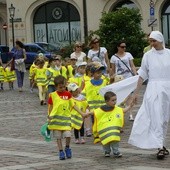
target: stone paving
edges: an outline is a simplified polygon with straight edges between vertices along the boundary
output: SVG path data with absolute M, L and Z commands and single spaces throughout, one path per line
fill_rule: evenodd
M 59 160 L 55 142 L 45 142 L 40 134 L 40 127 L 46 122 L 47 106 L 40 106 L 40 103 L 38 99 L 38 93 L 36 88 L 32 94 L 29 91 L 29 86 L 28 75 L 26 74 L 24 93 L 18 92 L 17 88 L 13 91 L 9 91 L 7 85 L 4 86 L 4 92 L 0 91 L 0 170 L 75 170 L 79 169 L 84 170 L 126 170 L 166 170 L 170 169 L 170 156 L 168 156 L 163 160 L 157 160 L 155 155 L 156 151 L 154 150 L 142 150 L 131 146 L 127 142 L 133 122 L 128 121 L 128 115 L 125 115 L 125 122 L 124 133 L 122 133 L 122 139 L 120 145 L 120 149 L 123 155 L 123 158 L 104 158 L 101 146 L 98 144 L 94 146 L 92 137 L 86 138 L 86 144 L 74 144 L 72 139 L 71 147 L 73 152 L 73 158 L 62 161 Z M 134 112 L 137 112 L 138 109 L 142 100 L 143 93 L 145 89 L 145 85 L 143 85 L 140 96 L 139 104 L 134 107 Z M 168 134 L 168 147 L 170 150 L 170 131 Z

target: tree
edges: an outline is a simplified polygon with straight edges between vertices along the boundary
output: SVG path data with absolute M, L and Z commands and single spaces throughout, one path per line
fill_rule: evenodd
M 127 45 L 127 51 L 129 51 L 135 57 L 141 57 L 143 52 L 143 49 L 146 44 L 146 40 L 144 39 L 145 35 L 143 31 L 142 30 L 141 25 L 142 17 L 138 10 L 136 9 L 121 8 L 113 12 L 105 13 L 102 14 L 102 18 L 100 19 L 100 23 L 99 30 L 98 30 L 92 33 L 97 33 L 100 36 L 102 45 L 106 47 L 110 57 L 115 52 L 114 49 L 116 49 L 116 44 L 121 40 L 125 40 L 125 41 Z

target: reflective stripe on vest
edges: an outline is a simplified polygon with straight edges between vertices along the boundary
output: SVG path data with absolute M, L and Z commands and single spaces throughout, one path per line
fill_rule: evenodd
M 121 128 L 117 126 L 112 126 L 107 128 L 106 128 L 97 132 L 99 133 L 97 134 L 101 135 L 106 132 L 112 130 L 120 130 Z
M 71 127 L 75 129 L 80 130 L 83 122 L 84 121 L 78 122 L 77 121 L 72 119 L 71 122 Z
M 102 142 L 102 144 L 106 144 L 110 142 L 110 140 L 115 141 L 120 141 L 120 132 L 111 132 L 109 133 L 108 133 L 105 135 L 101 137 L 100 138 Z

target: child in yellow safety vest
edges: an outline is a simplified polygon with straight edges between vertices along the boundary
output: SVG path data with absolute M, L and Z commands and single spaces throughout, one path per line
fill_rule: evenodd
M 122 155 L 119 150 L 120 135 L 120 131 L 124 124 L 124 113 L 125 113 L 133 106 L 133 102 L 132 104 L 125 108 L 118 107 L 116 104 L 117 97 L 116 94 L 110 91 L 107 91 L 104 96 L 105 102 L 106 104 L 94 110 L 91 114 L 95 115 L 94 116 L 93 133 L 94 139 L 94 143 L 102 142 L 101 143 L 102 145 L 105 153 L 105 157 L 110 157 L 111 149 L 112 151 L 114 156 L 117 157 L 121 157 Z
M 4 90 L 3 85 L 5 79 L 5 75 L 4 66 L 3 68 L 1 61 L 0 64 L 0 86 L 1 84 L 0 90 Z
M 71 83 L 75 83 L 79 86 L 81 91 L 83 90 L 84 86 L 83 82 L 85 71 L 85 67 L 86 69 L 87 62 L 80 62 L 82 63 L 78 63 L 77 66 L 76 72 L 74 76 L 70 78 L 69 78 L 68 82 Z
M 71 114 L 72 128 L 74 128 L 75 143 L 78 144 L 83 144 L 85 143 L 84 134 L 84 121 L 82 117 L 76 110 L 72 109 Z M 86 112 L 86 111 L 88 108 L 89 107 L 87 102 L 85 98 L 82 94 L 80 94 L 79 86 L 76 86 L 78 85 L 74 83 L 70 83 L 67 88 L 68 88 L 68 91 L 70 91 L 72 95 L 72 99 L 74 103 L 81 111 Z M 80 134 L 80 139 L 79 136 L 79 132 Z
M 11 70 L 11 66 L 9 64 L 5 69 L 5 78 L 6 76 L 5 81 L 8 82 L 9 86 L 9 89 L 12 90 L 14 89 L 14 84 L 13 86 L 15 79 L 16 81 L 16 75 L 14 70 Z
M 57 90 L 56 91 L 49 94 L 48 105 L 48 129 L 52 131 L 53 133 L 53 139 L 54 137 L 56 141 L 57 139 L 57 143 L 59 151 L 59 158 L 60 160 L 64 160 L 65 158 L 65 153 L 67 158 L 71 158 L 72 156 L 72 152 L 70 148 L 71 134 L 71 109 L 75 109 L 81 116 L 86 116 L 86 114 L 81 111 L 74 103 L 72 99 L 71 94 L 70 92 L 66 91 L 66 86 L 67 82 L 66 78 L 60 75 L 56 77 L 55 76 L 54 82 Z M 64 138 L 66 139 L 66 143 L 65 152 L 63 150 L 62 142 L 62 138 Z
M 104 66 L 99 63 L 94 63 L 92 67 L 91 68 L 92 76 L 93 78 L 89 81 L 85 82 L 85 87 L 84 89 L 87 100 L 90 107 L 90 110 L 92 110 L 101 106 L 102 104 L 103 106 L 104 100 L 103 96 L 99 94 L 99 91 L 100 89 L 108 84 L 108 81 L 105 79 L 100 78 L 102 77 L 102 72 L 105 68 Z M 93 115 L 92 117 L 92 123 L 93 121 Z
M 33 93 L 33 89 L 36 85 L 36 83 L 34 79 L 36 79 L 36 77 L 33 78 L 34 73 L 35 69 L 36 67 L 37 69 L 37 65 L 39 61 L 38 56 L 34 61 L 32 65 L 30 66 L 29 73 L 30 87 L 30 92 Z
M 46 97 L 46 90 L 47 92 L 46 88 L 47 82 L 46 69 L 48 69 L 43 67 L 45 63 L 46 62 L 42 59 L 38 59 L 37 68 L 35 68 L 33 76 L 33 78 L 35 81 L 37 85 L 39 93 L 40 105 L 46 105 L 45 99 Z

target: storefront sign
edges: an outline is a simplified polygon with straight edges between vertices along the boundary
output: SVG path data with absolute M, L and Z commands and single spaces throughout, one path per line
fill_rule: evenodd
M 47 31 L 46 28 L 46 24 L 36 24 L 34 25 L 35 31 L 35 41 L 38 42 L 47 42 L 47 38 L 48 38 L 48 42 L 57 46 L 61 48 L 67 45 L 71 42 L 80 41 L 81 39 L 80 26 L 80 22 L 78 21 L 74 22 L 70 22 L 70 31 L 69 28 L 68 22 L 56 23 L 51 23 L 47 24 Z M 47 35 L 48 33 L 48 37 Z

